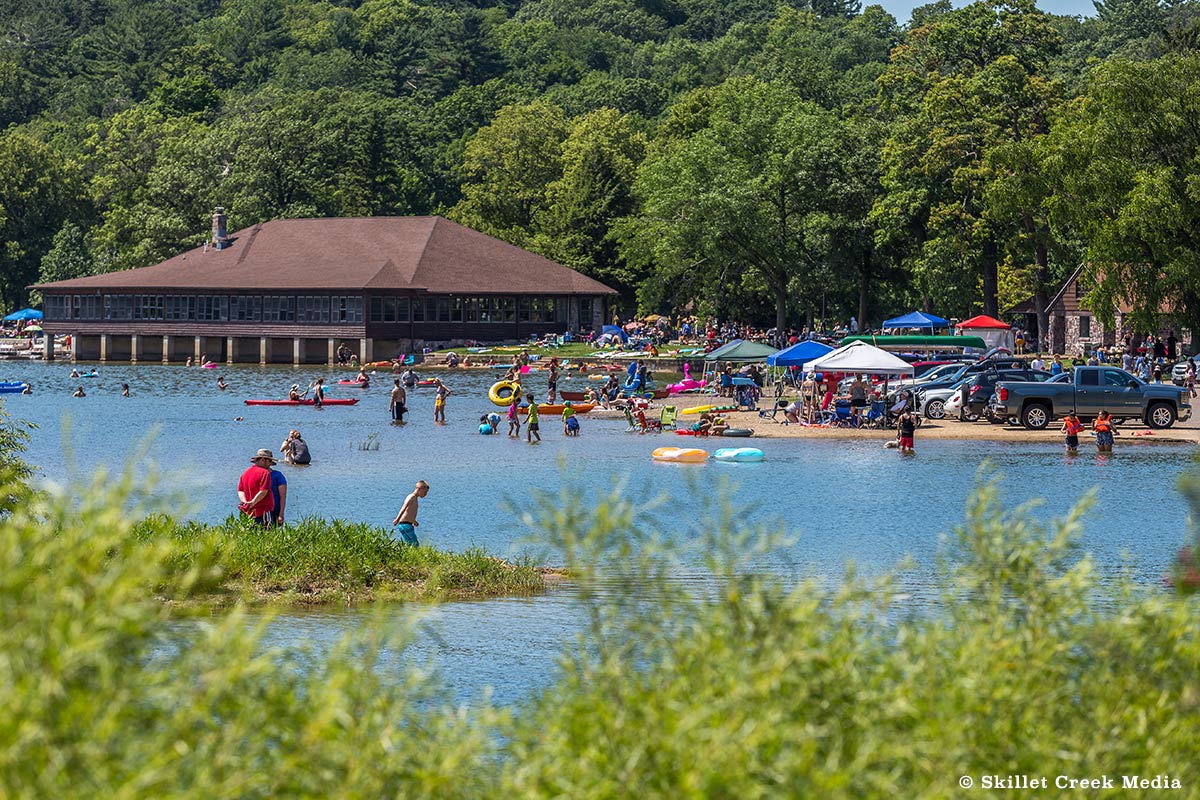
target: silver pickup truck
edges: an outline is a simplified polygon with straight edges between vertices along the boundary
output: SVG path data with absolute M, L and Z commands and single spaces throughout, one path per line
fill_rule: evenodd
M 1100 410 L 1107 410 L 1114 418 L 1141 419 L 1151 428 L 1170 428 L 1177 420 L 1186 421 L 1192 415 L 1188 392 L 1170 384 L 1147 384 L 1121 369 L 1102 366 L 1081 366 L 1074 369 L 1072 379 L 1064 382 L 1045 382 L 1004 381 L 997 384 L 990 410 L 999 419 L 1016 417 L 1025 428 L 1039 430 L 1045 428 L 1051 421 L 1073 411 L 1081 417 L 1095 417 Z

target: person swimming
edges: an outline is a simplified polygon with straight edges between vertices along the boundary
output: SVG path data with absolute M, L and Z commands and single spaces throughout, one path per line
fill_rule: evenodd
M 227 390 L 228 386 L 224 380 L 223 376 L 219 376 L 217 382 L 217 388 L 222 391 Z

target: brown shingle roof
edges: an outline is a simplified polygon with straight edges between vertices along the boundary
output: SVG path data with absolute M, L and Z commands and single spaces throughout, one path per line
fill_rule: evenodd
M 37 285 L 38 289 L 84 290 L 227 290 L 300 291 L 423 290 L 431 293 L 582 294 L 616 294 L 614 290 L 576 271 L 495 238 L 438 217 L 375 217 L 274 220 L 233 233 L 231 245 L 222 250 L 197 248 L 149 267 Z

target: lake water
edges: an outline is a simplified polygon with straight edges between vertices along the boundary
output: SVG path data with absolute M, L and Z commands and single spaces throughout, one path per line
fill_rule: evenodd
M 850 560 L 867 575 L 884 572 L 908 555 L 916 564 L 900 581 L 915 603 L 926 602 L 940 542 L 961 520 L 981 462 L 989 460 L 1003 478 L 1004 498 L 1013 505 L 1040 496 L 1046 516 L 1064 513 L 1087 489 L 1098 488 L 1098 501 L 1086 518 L 1083 544 L 1104 572 L 1114 574 L 1129 560 L 1138 580 L 1157 583 L 1186 534 L 1187 507 L 1175 488 L 1179 476 L 1192 467 L 1193 448 L 1120 440 L 1112 458 L 1084 449 L 1072 460 L 1051 444 L 918 440 L 918 456 L 906 459 L 875 441 L 757 440 L 768 459 L 761 464 L 663 464 L 651 462 L 650 450 L 692 440 L 626 434 L 624 421 L 583 418 L 582 436 L 567 440 L 557 419 L 543 419 L 541 446 L 477 433 L 479 415 L 496 409 L 484 396 L 492 377 L 478 372 L 443 375 L 451 389 L 445 426 L 434 425 L 432 389 L 409 391 L 409 423 L 393 426 L 387 414 L 391 375 L 379 374 L 369 389 L 330 386 L 328 397 L 362 397 L 355 407 L 246 407 L 243 398 L 283 398 L 291 384 L 353 376 L 344 369 L 230 366 L 215 370 L 155 365 L 100 365 L 100 378 L 71 380 L 69 364 L 3 363 L 0 378 L 28 380 L 36 387 L 34 396 L 7 395 L 9 412 L 39 425 L 28 457 L 49 481 L 66 481 L 104 466 L 118 471 L 149 449 L 136 469 L 164 475 L 163 490 L 176 492 L 188 516 L 216 522 L 235 510 L 237 477 L 259 447 L 276 449 L 291 427 L 301 430 L 314 456 L 309 468 L 281 466 L 289 480 L 288 517 L 319 515 L 388 525 L 416 479 L 428 480 L 432 490 L 421 506 L 421 542 L 450 551 L 476 545 L 498 556 L 536 555 L 540 562 L 555 564 L 555 555 L 534 544 L 506 504 L 525 505 L 533 489 L 555 490 L 568 480 L 591 502 L 622 481 L 639 497 L 667 497 L 657 514 L 667 526 L 682 529 L 695 520 L 701 493 L 729 478 L 731 499 L 750 521 L 781 522 L 798 540 L 765 565 L 782 574 L 836 581 Z M 394 658 L 397 669 L 412 661 L 437 663 L 457 698 L 469 700 L 491 685 L 499 702 L 515 701 L 548 681 L 557 654 L 580 630 L 581 609 L 568 586 L 536 598 L 454 603 L 420 609 L 428 622 L 417 646 Z M 355 611 L 284 614 L 270 629 L 273 645 L 309 644 L 320 650 L 362 619 Z M 528 385 L 544 397 L 545 377 L 535 374 Z M 580 390 L 587 382 L 577 377 L 559 385 Z M 220 374 L 231 387 L 223 393 L 214 387 Z M 412 606 L 395 608 L 397 616 L 417 613 Z M 131 398 L 120 397 L 120 384 L 130 384 Z M 82 383 L 88 397 L 69 396 Z

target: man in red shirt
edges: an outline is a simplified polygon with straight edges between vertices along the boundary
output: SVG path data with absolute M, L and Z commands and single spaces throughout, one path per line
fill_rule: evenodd
M 274 510 L 274 501 L 271 489 L 271 466 L 277 463 L 270 449 L 260 449 L 255 456 L 251 458 L 252 465 L 241 476 L 238 485 L 239 510 L 251 517 L 259 524 L 265 526 L 268 519 L 267 515 Z

